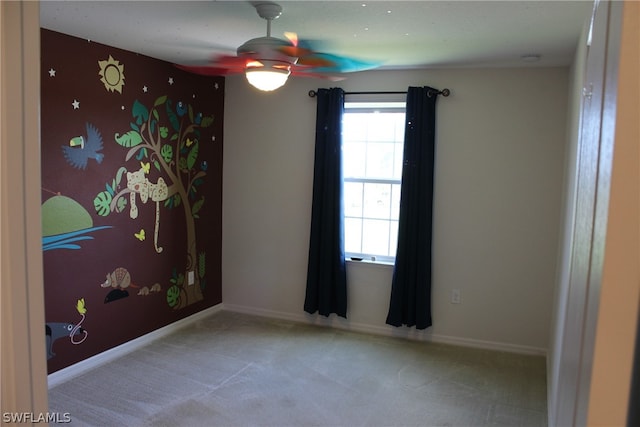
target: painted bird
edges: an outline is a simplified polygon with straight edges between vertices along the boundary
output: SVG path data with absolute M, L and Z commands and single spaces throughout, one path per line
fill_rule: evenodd
M 99 153 L 103 147 L 102 137 L 96 127 L 89 123 L 86 123 L 86 137 L 81 136 L 72 138 L 69 143 L 69 146 L 62 146 L 64 156 L 68 163 L 72 166 L 79 169 L 85 169 L 90 158 L 94 159 L 99 163 L 101 163 L 105 154 Z

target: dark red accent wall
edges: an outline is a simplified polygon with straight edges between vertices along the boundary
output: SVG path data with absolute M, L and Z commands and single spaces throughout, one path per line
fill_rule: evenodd
M 41 137 L 43 246 L 46 323 L 43 327 L 43 337 L 48 343 L 48 373 L 54 372 L 141 336 L 221 302 L 221 224 L 224 78 L 192 75 L 176 68 L 172 64 L 130 52 L 43 29 L 41 33 L 41 118 L 33 117 L 33 126 L 41 119 Z M 132 193 L 138 214 L 132 212 Z M 188 285 L 190 274 L 195 284 Z

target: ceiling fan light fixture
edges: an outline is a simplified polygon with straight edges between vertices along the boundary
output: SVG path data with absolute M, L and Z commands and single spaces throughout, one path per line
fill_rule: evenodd
M 262 91 L 272 91 L 281 87 L 285 84 L 291 71 L 287 69 L 269 68 L 247 68 L 245 72 L 246 78 L 251 85 Z

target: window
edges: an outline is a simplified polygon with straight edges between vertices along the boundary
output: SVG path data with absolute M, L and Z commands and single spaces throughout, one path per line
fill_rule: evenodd
M 343 138 L 342 142 L 343 154 L 345 242 L 345 250 L 347 257 L 359 257 L 381 261 L 394 262 L 397 240 L 403 153 L 405 117 L 405 102 L 345 102 L 345 110 L 343 118 Z

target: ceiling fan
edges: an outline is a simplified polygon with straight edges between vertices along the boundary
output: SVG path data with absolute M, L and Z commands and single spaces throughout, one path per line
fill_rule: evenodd
M 313 46 L 314 42 L 299 40 L 295 33 L 285 33 L 286 40 L 271 36 L 271 22 L 281 16 L 282 8 L 279 4 L 268 1 L 255 1 L 251 3 L 255 8 L 259 16 L 267 21 L 267 32 L 266 36 L 251 39 L 237 48 L 237 56 L 227 55 L 216 55 L 209 64 L 200 66 L 176 65 L 181 69 L 198 74 L 211 75 L 225 75 L 237 73 L 244 73 L 250 84 L 262 91 L 272 91 L 284 85 L 290 75 L 299 76 L 328 78 L 334 80 L 340 80 L 339 74 L 375 68 L 378 64 L 317 51 Z

